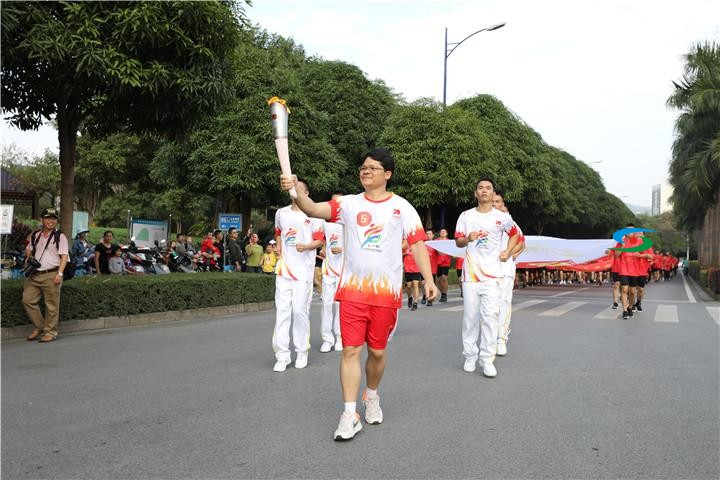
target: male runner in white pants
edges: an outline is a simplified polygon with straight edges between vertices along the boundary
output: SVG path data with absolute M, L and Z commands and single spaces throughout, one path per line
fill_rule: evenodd
M 315 262 L 315 250 L 322 245 L 322 222 L 317 219 L 311 219 L 301 211 L 294 200 L 292 204 L 277 210 L 275 220 L 275 237 L 280 253 L 276 266 L 276 287 L 275 291 L 276 319 L 272 342 L 276 360 L 273 370 L 277 372 L 284 372 L 291 361 L 290 340 L 290 329 L 292 324 L 293 342 L 296 354 L 295 368 L 306 368 L 310 343 L 310 327 L 309 314 Z M 299 179 L 297 189 L 303 191 L 305 195 L 309 194 L 307 182 Z
M 516 270 L 516 265 L 515 261 L 518 255 L 524 250 L 525 246 L 524 238 L 520 229 L 516 224 L 519 236 L 518 242 L 506 261 L 501 263 L 502 275 L 500 282 L 500 307 L 498 321 L 497 356 L 505 356 L 507 353 L 507 346 L 508 336 L 510 332 L 510 326 L 512 311 L 512 300 Z M 492 200 L 494 208 L 505 213 L 509 213 L 507 208 L 504 203 L 503 195 L 497 190 Z M 506 250 L 509 239 L 508 234 L 503 234 L 501 248 Z
M 455 231 L 456 245 L 460 248 L 467 247 L 463 271 L 464 311 L 462 328 L 463 354 L 466 360 L 463 368 L 467 372 L 474 372 L 479 361 L 486 377 L 496 377 L 497 371 L 493 364 L 496 355 L 498 331 L 498 319 L 500 304 L 500 280 L 502 273 L 500 264 L 508 259 L 518 240 L 519 236 L 511 216 L 493 208 L 494 184 L 490 178 L 482 178 L 476 185 L 475 196 L 478 201 L 478 206 L 463 212 L 458 219 Z M 508 246 L 504 251 L 501 246 L 503 231 L 509 235 Z M 480 347 L 478 348 L 478 337 L 480 337 Z
M 330 352 L 333 346 L 337 352 L 342 350 L 342 344 L 339 320 L 339 302 L 335 301 L 335 296 L 344 260 L 343 249 L 344 243 L 343 226 L 340 224 L 323 221 L 325 247 L 325 256 L 322 266 L 322 300 L 323 304 L 321 316 L 321 335 L 323 342 L 319 350 L 324 353 Z M 334 193 L 331 198 L 336 201 L 343 196 L 339 193 Z

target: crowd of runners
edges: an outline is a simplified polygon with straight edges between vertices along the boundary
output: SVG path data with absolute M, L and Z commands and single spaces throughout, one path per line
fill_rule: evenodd
M 464 312 L 461 331 L 464 371 L 472 373 L 479 367 L 486 377 L 496 377 L 495 357 L 506 355 L 510 328 L 512 293 L 519 281 L 527 281 L 528 273 L 516 274 L 516 260 L 526 246 L 522 230 L 512 219 L 492 179 L 483 177 L 473 186 L 477 206 L 460 213 L 454 232 L 455 246 L 465 249 L 464 257 L 455 259 L 428 246 L 425 242 L 435 238 L 434 232 L 423 228 L 419 215 L 409 202 L 386 189 L 395 169 L 395 161 L 387 150 L 380 148 L 366 154 L 357 171 L 364 193 L 353 195 L 334 194 L 329 202 L 313 202 L 307 180 L 281 175 L 281 188 L 288 192 L 294 187 L 297 194 L 290 205 L 277 211 L 275 223 L 275 237 L 280 253 L 276 268 L 276 320 L 272 342 L 276 360 L 273 371 L 283 373 L 292 362 L 292 350 L 295 354 L 294 367 L 300 369 L 307 367 L 310 347 L 310 304 L 312 299 L 316 249 L 324 249 L 322 269 L 321 352 L 340 351 L 340 382 L 343 398 L 343 411 L 333 436 L 335 440 L 350 440 L 363 428 L 357 406 L 362 381 L 361 350 L 367 343 L 366 380 L 361 396 L 366 424 L 379 424 L 384 421 L 378 391 L 386 366 L 386 347 L 395 327 L 405 293 L 409 310 L 416 311 L 419 303 L 430 308 L 434 302 L 447 302 L 449 272 L 454 263 L 459 280 Z M 635 255 L 613 254 L 614 309 L 622 301 L 624 316 L 631 315 L 633 307 L 641 311 L 644 282 L 638 280 L 639 273 L 651 271 L 656 258 L 645 251 Z M 563 282 L 571 280 L 570 272 L 564 272 L 557 277 Z M 448 239 L 448 231 L 443 228 L 438 233 L 438 239 Z M 604 277 L 591 275 L 592 280 L 602 282 Z M 663 259 L 658 265 L 661 270 L 665 264 Z

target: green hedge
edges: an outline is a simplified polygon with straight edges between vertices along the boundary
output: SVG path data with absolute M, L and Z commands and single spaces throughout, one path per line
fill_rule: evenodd
M 130 276 L 77 277 L 68 281 L 62 286 L 60 316 L 60 321 L 139 314 L 272 301 L 274 297 L 274 276 L 259 274 L 206 272 L 208 273 Z M 7 327 L 29 323 L 22 305 L 23 280 L 3 280 L 0 286 L 1 303 L 0 310 L 2 327 Z

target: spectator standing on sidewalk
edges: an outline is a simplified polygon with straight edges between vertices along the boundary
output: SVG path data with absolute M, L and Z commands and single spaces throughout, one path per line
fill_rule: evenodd
M 56 230 L 58 217 L 56 208 L 47 208 L 41 213 L 42 229 L 33 233 L 25 252 L 26 259 L 32 258 L 40 264 L 37 268 L 25 281 L 23 292 L 23 305 L 28 316 L 35 328 L 27 338 L 28 342 L 39 339 L 41 343 L 53 342 L 58 337 L 57 324 L 59 319 L 60 295 L 64 269 L 68 260 L 68 241 L 64 234 Z M 41 297 L 45 299 L 45 316 L 43 317 L 39 304 Z
M 234 271 L 238 272 L 242 272 L 242 266 L 245 260 L 239 240 L 239 231 L 234 227 L 229 229 L 228 236 L 229 236 L 228 243 L 228 264 L 232 266 Z
M 110 274 L 109 267 L 109 260 L 114 256 L 116 251 L 120 248 L 118 245 L 112 243 L 113 239 L 113 232 L 109 230 L 104 232 L 102 240 L 95 247 L 95 260 L 94 258 L 96 273 L 97 275 L 106 274 Z
M 258 235 L 252 232 L 249 236 L 249 243 L 245 247 L 245 252 L 247 260 L 247 272 L 252 273 L 261 273 L 261 263 L 263 252 L 262 246 L 258 244 Z

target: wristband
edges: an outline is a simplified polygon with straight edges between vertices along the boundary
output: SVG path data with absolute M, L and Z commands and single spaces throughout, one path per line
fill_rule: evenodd
M 59 272 L 58 271 L 57 276 L 63 277 L 64 275 L 64 273 L 63 272 Z

